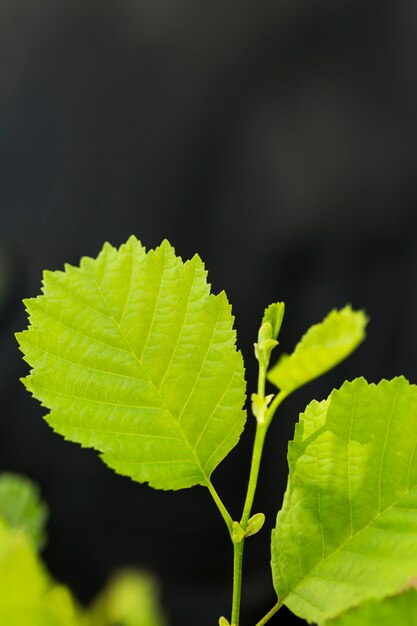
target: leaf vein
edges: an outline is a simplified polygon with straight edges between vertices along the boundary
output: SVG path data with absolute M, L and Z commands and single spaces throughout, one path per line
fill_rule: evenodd
M 94 372 L 101 374 L 107 374 L 113 376 L 124 378 L 129 380 L 138 381 L 144 381 L 148 378 L 141 378 L 138 376 L 133 376 L 123 373 L 117 372 L 113 370 L 109 369 L 103 369 L 87 365 L 83 363 L 78 362 L 67 359 L 59 354 L 46 350 L 45 348 L 26 339 L 25 341 L 26 345 L 31 346 L 45 354 L 50 356 L 69 365 L 85 370 L 90 370 Z
M 382 470 L 385 458 L 388 439 L 389 432 L 391 427 L 393 415 L 395 410 L 399 394 L 399 390 L 397 386 L 390 413 L 386 430 L 385 435 L 381 456 L 381 460 L 379 465 L 378 484 L 378 512 L 381 507 L 381 490 L 382 474 Z
M 161 272 L 157 295 L 155 299 L 151 322 L 149 325 L 148 331 L 143 344 L 142 349 L 138 357 L 140 362 L 145 353 L 155 322 L 157 309 L 159 301 L 161 296 L 162 290 L 162 285 L 164 281 L 164 276 L 166 268 L 166 254 L 164 251 L 164 257 L 163 266 Z
M 238 364 L 236 359 L 235 366 L 224 391 L 220 397 L 218 401 L 208 417 L 204 426 L 201 431 L 196 443 L 193 447 L 196 450 L 202 437 L 204 434 L 213 416 L 217 410 L 230 388 L 233 379 L 237 369 Z
M 395 500 L 383 510 L 378 513 L 377 515 L 361 528 L 356 531 L 347 537 L 345 541 L 338 546 L 334 551 L 328 554 L 328 556 L 321 560 L 313 567 L 309 571 L 305 572 L 303 579 L 300 573 L 300 581 L 286 594 L 282 599 L 284 602 L 286 597 L 292 595 L 293 593 L 298 594 L 297 588 L 298 590 L 308 577 L 320 576 L 314 572 L 327 561 L 334 557 L 338 553 L 344 550 L 346 545 L 357 535 L 367 530 L 373 526 L 378 518 L 392 508 L 396 507 L 398 505 L 402 508 L 399 504 L 401 500 L 409 495 L 410 491 L 406 490 Z M 411 491 L 417 491 L 417 487 L 416 486 Z
M 126 293 L 125 300 L 118 320 L 118 324 L 120 325 L 126 312 L 131 290 L 133 279 L 133 274 L 134 264 L 133 253 L 134 252 L 130 251 L 130 270 L 128 282 L 128 287 Z
M 187 302 L 182 322 L 181 328 L 178 334 L 176 343 L 171 355 L 171 358 L 166 368 L 165 372 L 161 381 L 158 387 L 158 392 L 161 390 L 172 364 L 180 342 L 184 329 L 186 320 L 188 316 L 189 307 L 192 289 L 194 285 L 194 283 L 196 272 L 196 263 L 194 263 L 194 271 L 193 278 L 190 284 L 187 283 L 187 286 L 189 286 L 189 290 L 187 294 Z
M 203 471 L 205 471 L 205 469 L 210 462 L 212 458 L 216 455 L 218 451 L 224 444 L 234 433 L 241 425 L 240 420 L 238 423 L 237 421 L 229 432 L 224 438 L 221 443 L 218 444 L 216 448 L 212 453 L 205 463 L 203 467 Z
M 85 427 L 69 423 L 72 428 L 76 430 L 80 430 L 92 433 L 96 433 L 114 435 L 119 435 L 131 437 L 136 438 L 148 438 L 168 440 L 184 442 L 182 438 L 167 436 L 145 433 L 130 432 L 115 430 L 106 429 L 90 428 Z
M 194 384 L 188 396 L 178 417 L 178 424 L 180 425 L 183 414 L 189 403 L 197 385 L 197 383 L 200 378 L 201 373 L 206 362 L 210 349 L 213 344 L 213 340 L 217 327 L 220 317 L 220 313 L 223 307 L 223 298 L 219 305 L 216 320 L 214 324 L 209 342 L 208 342 L 204 357 L 198 372 L 195 377 Z

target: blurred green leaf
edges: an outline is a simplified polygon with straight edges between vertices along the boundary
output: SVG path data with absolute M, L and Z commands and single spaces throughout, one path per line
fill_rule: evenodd
M 0 526 L 0 624 L 6 626 L 87 626 L 70 595 L 68 591 L 54 585 L 39 558 L 32 543 L 23 531 L 10 528 L 1 521 Z
M 3 518 L 12 528 L 24 530 L 31 539 L 38 550 L 42 549 L 45 543 L 45 526 L 48 514 L 46 504 L 40 499 L 39 490 L 36 484 L 27 478 L 13 473 L 4 473 L 0 475 L 0 518 Z
M 89 617 L 91 626 L 166 626 L 166 621 L 159 605 L 158 588 L 154 579 L 147 574 L 132 570 L 126 570 L 117 574 L 100 594 L 94 603 L 89 613 Z

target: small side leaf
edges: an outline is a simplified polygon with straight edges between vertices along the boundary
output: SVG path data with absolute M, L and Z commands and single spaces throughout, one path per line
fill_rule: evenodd
M 268 371 L 267 379 L 281 390 L 289 393 L 321 375 L 334 367 L 352 353 L 365 337 L 365 330 L 368 319 L 363 311 L 353 311 L 349 305 L 340 310 L 334 310 L 320 323 L 312 326 L 302 338 L 295 348 L 293 353 L 289 355 L 284 354 L 275 365 Z
M 264 524 L 265 520 L 265 515 L 262 513 L 256 513 L 249 519 L 245 535 L 247 537 L 251 536 L 259 532 L 262 528 Z
M 278 513 L 276 527 L 272 535 L 272 565 L 274 584 L 279 599 L 300 617 L 321 624 L 366 600 L 379 598 L 398 593 L 417 572 L 417 387 L 401 377 L 374 385 L 358 379 L 333 391 L 327 400 L 309 404 L 296 427 L 293 441 L 288 445 L 289 479 L 282 510 Z
M 271 327 L 271 334 L 268 338 L 276 340 L 278 337 L 281 327 L 285 311 L 285 304 L 282 302 L 277 302 L 269 305 L 265 310 L 263 318 L 261 327 L 269 323 Z
M 273 303 L 266 308 L 263 317 L 261 326 L 259 330 L 257 343 L 255 343 L 255 355 L 261 365 L 266 369 L 269 363 L 271 352 L 278 343 L 277 338 L 282 324 L 285 308 L 284 303 L 280 302 L 276 303 Z
M 47 508 L 45 503 L 40 499 L 39 490 L 36 484 L 25 477 L 16 474 L 8 473 L 4 473 L 0 475 L 0 516 L 10 527 L 23 530 L 30 538 L 39 551 L 45 545 L 45 527 L 47 516 Z
M 234 544 L 238 544 L 239 543 L 244 539 L 245 535 L 245 531 L 243 527 L 241 526 L 239 522 L 235 521 L 233 521 L 232 528 L 232 540 Z
M 184 263 L 166 240 L 155 250 L 146 251 L 136 238 L 132 237 L 118 249 L 106 243 L 96 259 L 83 258 L 79 267 L 66 266 L 64 271 L 44 272 L 43 295 L 25 301 L 31 322 L 29 328 L 16 336 L 32 370 L 24 382 L 29 391 L 51 412 L 45 417 L 53 429 L 67 439 L 98 450 L 105 462 L 118 473 L 160 489 L 179 489 L 198 484 L 206 485 L 212 472 L 237 443 L 245 423 L 245 386 L 243 360 L 235 345 L 236 339 L 231 308 L 224 293 L 211 295 L 203 263 L 197 255 Z
M 263 423 L 265 420 L 268 407 L 274 396 L 271 394 L 263 397 L 256 393 L 252 393 L 251 396 L 251 406 L 253 415 L 254 415 L 259 423 Z

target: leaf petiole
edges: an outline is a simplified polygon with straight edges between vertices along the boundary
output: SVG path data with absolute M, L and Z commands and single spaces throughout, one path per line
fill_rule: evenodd
M 207 487 L 219 511 L 225 522 L 229 532 L 229 533 L 232 538 L 233 521 L 231 516 L 227 510 L 216 490 L 213 485 L 210 479 L 208 477 L 207 482 Z
M 272 607 L 272 609 L 254 626 L 264 626 L 278 611 L 283 605 L 283 603 L 279 601 Z

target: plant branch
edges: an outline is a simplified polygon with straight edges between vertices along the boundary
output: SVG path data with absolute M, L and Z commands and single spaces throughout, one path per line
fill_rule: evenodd
M 234 551 L 233 566 L 233 590 L 232 605 L 231 626 L 237 626 L 239 623 L 240 613 L 241 595 L 242 567 L 244 543 L 244 539 L 239 543 L 234 543 L 233 546 Z
M 278 611 L 283 605 L 283 603 L 279 601 L 274 605 L 274 607 L 254 626 L 262 626 L 268 622 Z
M 244 531 L 246 531 L 248 523 L 251 513 L 257 485 L 264 444 L 267 431 L 274 414 L 278 407 L 287 395 L 285 392 L 278 393 L 265 415 L 265 420 L 257 420 L 257 424 L 252 456 L 251 466 L 246 497 L 240 524 Z M 242 570 L 244 546 L 245 539 L 244 538 L 238 543 L 234 543 L 233 593 L 232 600 L 232 611 L 231 624 L 234 626 L 239 624 L 242 578 Z M 258 394 L 263 400 L 265 397 L 265 386 L 266 368 L 260 367 L 259 371 L 260 375 L 258 379 Z
M 256 490 L 263 450 L 266 435 L 268 428 L 277 409 L 284 399 L 287 397 L 287 393 L 282 391 L 275 396 L 270 406 L 266 411 L 265 420 L 261 422 L 258 419 L 257 424 L 249 479 L 247 493 L 242 517 L 240 523 L 245 530 L 251 513 Z M 259 384 L 258 386 L 258 394 L 259 392 Z
M 274 398 L 272 402 L 268 408 L 266 414 L 266 419 L 267 427 L 269 426 L 272 420 L 277 409 L 283 401 L 289 394 L 288 392 L 284 391 L 280 391 Z
M 269 306 L 265 311 L 261 326 L 258 333 L 258 339 L 255 345 L 255 353 L 259 366 L 258 372 L 257 393 L 252 395 L 252 410 L 257 422 L 247 489 L 241 520 L 235 523 L 239 532 L 231 535 L 234 547 L 233 586 L 231 626 L 238 626 L 240 612 L 242 577 L 242 570 L 245 536 L 250 518 L 256 490 L 266 433 L 276 410 L 287 394 L 283 391 L 277 394 L 269 408 L 267 407 L 273 396 L 265 396 L 266 377 L 272 350 L 277 344 L 277 338 L 281 324 L 284 311 L 284 303 L 275 303 Z

